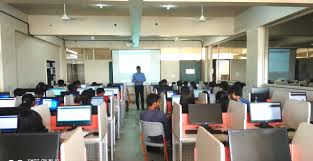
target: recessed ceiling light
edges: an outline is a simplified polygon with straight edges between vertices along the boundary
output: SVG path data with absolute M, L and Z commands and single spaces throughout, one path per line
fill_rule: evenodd
M 171 10 L 169 9 L 177 7 L 176 5 L 162 5 L 159 7 L 166 8 L 167 10 Z
M 103 7 L 107 7 L 111 5 L 106 4 L 98 3 L 100 4 L 96 4 L 96 6 L 101 8 L 102 10 Z

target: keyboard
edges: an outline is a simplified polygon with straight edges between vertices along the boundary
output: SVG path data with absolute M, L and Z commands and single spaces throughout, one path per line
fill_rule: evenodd
M 226 134 L 227 136 L 228 132 L 227 131 L 217 130 L 213 130 L 209 129 L 211 130 L 206 129 L 212 134 Z M 197 134 L 197 131 L 199 130 L 195 129 L 189 129 L 184 131 L 186 132 L 184 133 L 189 134 Z

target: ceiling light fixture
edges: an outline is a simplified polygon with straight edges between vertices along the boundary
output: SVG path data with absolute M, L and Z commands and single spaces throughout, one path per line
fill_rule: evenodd
M 96 6 L 101 8 L 102 9 L 104 7 L 108 7 L 110 5 L 104 4 L 98 3 L 100 4 L 96 4 Z
M 176 5 L 161 5 L 162 8 L 167 8 L 165 9 L 169 10 L 176 7 Z
M 68 48 L 66 48 L 66 52 L 76 55 L 79 53 L 75 51 Z
M 91 36 L 90 40 L 95 40 L 95 37 L 93 36 Z

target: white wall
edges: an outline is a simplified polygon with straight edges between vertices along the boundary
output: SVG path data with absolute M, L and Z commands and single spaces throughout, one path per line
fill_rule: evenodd
M 109 81 L 109 61 L 107 60 L 86 60 L 84 65 L 85 71 L 85 83 L 99 82 L 104 83 L 108 83 Z
M 168 82 L 178 82 L 176 81 L 180 80 L 180 70 L 179 61 L 161 61 L 161 79 L 167 79 Z
M 246 82 L 246 60 L 242 59 L 244 60 L 237 59 L 233 59 L 231 60 L 230 61 L 230 70 L 231 80 L 233 81 L 237 81 Z
M 60 65 L 59 60 L 59 53 L 60 47 L 33 37 L 28 36 L 18 32 L 15 33 L 16 49 L 16 56 L 17 64 L 16 68 L 17 74 L 17 87 L 33 87 L 39 82 L 46 82 L 46 60 L 56 61 L 56 78 L 59 78 L 60 73 L 59 72 Z

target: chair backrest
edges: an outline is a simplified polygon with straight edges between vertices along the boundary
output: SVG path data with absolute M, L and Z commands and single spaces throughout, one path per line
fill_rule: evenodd
M 278 90 L 274 90 L 273 93 L 272 98 L 272 102 L 280 102 L 282 106 L 284 105 L 285 101 L 289 98 L 289 94 L 288 91 Z
M 232 101 L 232 99 L 229 103 L 228 109 L 227 113 L 229 113 L 229 123 L 230 129 L 246 129 L 247 125 L 246 126 L 247 116 L 247 105 L 236 101 Z
M 46 97 L 55 97 L 55 95 L 53 91 L 47 90 L 46 93 Z
M 47 104 L 42 104 L 44 105 L 40 105 L 32 107 L 31 109 L 37 112 L 41 117 L 46 128 L 50 130 L 51 128 L 51 115 L 50 110 Z
M 86 149 L 84 141 L 84 139 L 81 126 L 80 128 L 79 126 L 78 128 L 76 128 L 71 136 L 66 140 L 62 142 L 60 149 L 61 153 L 60 152 L 61 160 L 62 161 L 87 161 L 86 153 Z
M 215 137 L 205 129 L 203 127 L 199 127 L 198 129 L 196 141 L 196 157 L 197 161 L 225 161 L 225 148 L 223 144 Z
M 160 96 L 160 111 L 164 112 L 166 115 L 167 111 L 167 101 L 165 93 L 161 93 Z
M 74 100 L 74 96 L 72 95 L 65 95 L 64 98 L 64 105 L 74 105 L 75 104 Z
M 175 136 L 179 138 L 182 138 L 182 107 L 179 103 L 175 102 L 174 103 L 173 107 L 172 120 L 172 129 Z
M 15 107 L 19 107 L 22 103 L 22 96 L 19 96 L 15 97 Z
M 198 100 L 199 103 L 202 104 L 208 104 L 208 95 L 205 93 L 199 93 Z
M 149 137 L 158 136 L 163 136 L 163 137 L 165 136 L 164 131 L 163 124 L 159 122 L 148 122 L 140 120 L 140 132 L 143 134 L 144 138 L 145 141 L 149 140 Z
M 292 128 L 297 129 L 299 125 L 303 122 L 307 122 L 308 123 L 310 122 L 311 108 L 311 104 L 308 102 L 294 100 L 289 99 L 285 101 L 284 107 L 282 111 L 283 121 L 285 125 L 287 125 L 288 128 Z
M 217 92 L 223 90 L 219 87 L 214 87 L 213 89 L 213 93 L 215 96 Z
M 313 155 L 312 151 L 313 147 L 313 138 L 312 140 L 313 132 L 313 125 L 308 123 L 301 123 L 298 128 L 292 141 L 292 160 L 297 161 L 309 161 L 313 160 Z
M 99 136 L 101 140 L 105 137 L 105 135 L 107 132 L 107 106 L 105 102 L 103 103 L 102 104 L 98 106 L 98 128 Z

